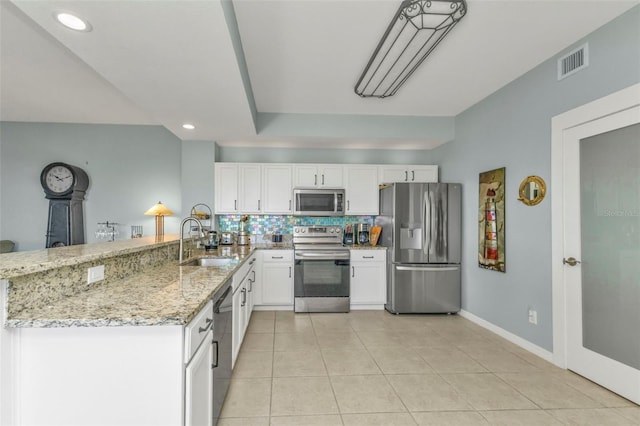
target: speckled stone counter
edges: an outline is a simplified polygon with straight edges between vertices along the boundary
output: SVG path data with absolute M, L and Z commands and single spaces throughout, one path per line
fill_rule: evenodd
M 48 250 L 41 252 L 17 253 L 4 269 L 3 279 L 8 280 L 5 327 L 87 327 L 151 325 L 186 325 L 215 293 L 234 273 L 255 248 L 251 246 L 227 246 L 206 254 L 203 250 L 194 251 L 194 257 L 205 255 L 233 257 L 228 265 L 216 267 L 178 266 L 177 239 L 163 242 L 127 240 L 119 244 L 100 244 Z M 86 268 L 105 263 L 105 279 L 92 285 L 86 285 Z M 45 259 L 35 266 L 21 263 L 28 259 Z M 20 275 L 16 271 L 30 271 Z M 71 256 L 75 249 L 77 256 Z

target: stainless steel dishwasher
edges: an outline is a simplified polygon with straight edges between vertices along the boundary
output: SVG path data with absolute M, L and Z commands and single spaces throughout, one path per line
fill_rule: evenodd
M 214 352 L 213 369 L 213 425 L 217 424 L 225 397 L 230 384 L 232 371 L 232 293 L 231 280 L 229 280 L 214 294 L 213 335 Z

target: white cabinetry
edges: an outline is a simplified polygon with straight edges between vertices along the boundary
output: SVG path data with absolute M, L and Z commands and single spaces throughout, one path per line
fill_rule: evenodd
M 208 303 L 186 327 L 178 325 L 154 326 L 27 328 L 10 329 L 19 359 L 13 372 L 17 382 L 15 398 L 19 403 L 16 407 L 16 415 L 21 424 L 65 425 L 70 424 L 149 425 L 212 425 L 213 341 L 211 330 L 212 304 Z
M 350 301 L 352 309 L 363 309 L 382 308 L 386 301 L 386 250 L 382 249 L 365 250 L 363 249 L 350 250 L 351 262 Z
M 262 181 L 263 185 L 263 206 L 262 210 L 264 214 L 291 214 L 292 210 L 293 166 L 286 164 L 264 164 Z
M 350 215 L 377 215 L 379 211 L 379 203 L 378 184 L 377 180 L 378 170 L 377 166 L 357 165 L 344 166 L 345 178 L 346 208 L 345 214 Z
M 261 213 L 262 189 L 261 179 L 262 165 L 250 163 L 245 164 L 239 163 L 215 163 L 215 202 L 214 211 L 218 214 Z
M 339 188 L 343 187 L 343 166 L 339 164 L 326 164 L 322 165 L 318 164 L 300 164 L 298 165 L 294 165 L 294 187 L 314 187 Z
M 262 252 L 261 297 L 261 305 L 293 306 L 293 288 L 294 284 L 293 265 L 293 250 L 264 250 Z
M 234 365 L 241 347 L 246 330 L 249 323 L 253 307 L 253 293 L 254 289 L 253 284 L 254 277 L 253 270 L 256 260 L 255 250 L 250 260 L 244 263 L 238 271 L 234 274 L 232 282 L 233 293 L 232 302 L 232 365 Z
M 233 214 L 238 213 L 238 190 L 239 186 L 238 179 L 238 164 L 216 163 L 215 168 L 215 213 L 229 213 Z
M 188 350 L 195 345 L 195 352 L 188 362 L 185 369 L 185 425 L 213 425 L 213 352 L 213 333 L 211 326 L 213 317 L 212 304 L 210 302 L 185 330 L 186 339 L 191 341 L 184 346 Z
M 384 165 L 379 166 L 378 177 L 378 183 L 410 182 L 427 183 L 438 182 L 438 166 L 432 165 Z

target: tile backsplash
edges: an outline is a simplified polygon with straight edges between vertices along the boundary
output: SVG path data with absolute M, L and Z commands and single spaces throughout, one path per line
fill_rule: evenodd
M 250 215 L 246 227 L 247 231 L 251 234 L 292 234 L 294 226 L 324 225 L 345 226 L 346 224 L 361 223 L 365 223 L 374 224 L 374 216 L 352 216 L 330 217 L 322 217 L 267 215 Z M 238 231 L 239 227 L 239 222 L 242 215 L 221 215 L 216 217 L 218 218 L 218 227 L 219 231 Z

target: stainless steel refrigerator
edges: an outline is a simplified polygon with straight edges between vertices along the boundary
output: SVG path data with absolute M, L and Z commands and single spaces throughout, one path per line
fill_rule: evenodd
M 376 219 L 376 225 L 382 227 L 379 244 L 387 248 L 387 302 L 384 308 L 393 313 L 454 313 L 460 311 L 461 301 L 461 185 L 449 183 L 394 183 L 380 189 L 380 214 Z

